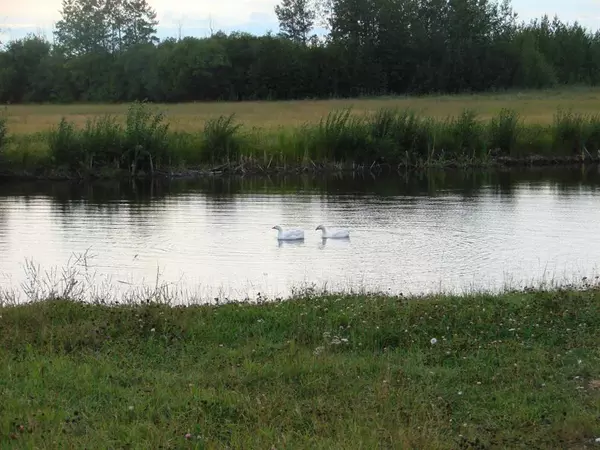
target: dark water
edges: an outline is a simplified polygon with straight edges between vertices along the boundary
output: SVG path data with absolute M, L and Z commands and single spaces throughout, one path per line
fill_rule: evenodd
M 259 292 L 270 297 L 289 295 L 292 288 L 314 287 L 335 290 L 369 290 L 410 293 L 479 289 L 492 290 L 548 281 L 562 282 L 595 275 L 600 256 L 600 173 L 594 168 L 499 172 L 439 172 L 416 176 L 351 176 L 324 178 L 309 176 L 191 180 L 158 183 L 100 182 L 92 184 L 46 183 L 0 183 L 0 281 L 3 290 L 24 296 L 28 285 L 33 294 L 61 282 L 61 277 L 78 277 L 81 286 L 93 287 L 96 295 L 120 294 L 158 285 L 195 299 L 255 297 Z M 306 236 L 304 243 L 278 244 L 272 225 L 304 227 Z M 323 241 L 314 228 L 320 224 L 348 227 L 352 235 L 348 241 Z M 89 252 L 85 265 L 72 257 Z M 24 266 L 27 260 L 34 261 L 36 269 Z

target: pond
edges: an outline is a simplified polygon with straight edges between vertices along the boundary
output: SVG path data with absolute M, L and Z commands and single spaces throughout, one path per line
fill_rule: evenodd
M 600 173 L 597 167 L 480 172 L 442 171 L 419 174 L 382 176 L 354 175 L 327 177 L 308 175 L 247 178 L 209 178 L 198 180 L 75 183 L 57 182 L 0 183 L 0 285 L 4 294 L 26 299 L 44 295 L 56 285 L 65 290 L 63 279 L 78 278 L 77 287 L 94 297 L 133 296 L 161 288 L 164 295 L 176 295 L 176 301 L 190 301 L 287 297 L 297 289 L 313 288 L 334 291 L 372 291 L 413 294 L 441 291 L 494 290 L 550 282 L 562 282 L 595 276 L 600 254 Z M 305 228 L 305 241 L 297 243 L 278 243 L 273 225 Z M 319 224 L 350 229 L 349 240 L 323 240 L 315 228 Z

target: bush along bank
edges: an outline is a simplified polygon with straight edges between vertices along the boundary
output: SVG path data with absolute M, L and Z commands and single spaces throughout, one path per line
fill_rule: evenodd
M 527 164 L 556 164 L 600 161 L 600 115 L 585 115 L 559 109 L 550 125 L 525 124 L 517 112 L 505 108 L 488 121 L 479 120 L 474 110 L 466 110 L 459 116 L 441 120 L 419 115 L 410 110 L 384 109 L 365 115 L 352 114 L 351 110 L 332 111 L 318 123 L 272 129 L 247 129 L 231 115 L 207 120 L 202 132 L 171 131 L 165 115 L 147 103 L 134 103 L 129 108 L 125 123 L 110 115 L 90 119 L 82 129 L 63 118 L 52 130 L 29 135 L 9 135 L 5 120 L 0 120 L 0 174 L 16 174 L 49 177 L 83 178 L 90 176 L 116 176 L 179 175 L 188 173 L 249 173 L 295 171 L 366 170 L 405 169 Z

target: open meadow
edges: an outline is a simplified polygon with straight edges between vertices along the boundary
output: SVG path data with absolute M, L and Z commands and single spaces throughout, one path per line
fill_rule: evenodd
M 419 97 L 393 97 L 352 99 L 288 101 L 227 102 L 168 104 L 155 104 L 166 113 L 168 122 L 173 130 L 192 132 L 202 131 L 207 119 L 224 115 L 235 114 L 236 120 L 247 127 L 270 128 L 283 126 L 296 127 L 306 123 L 317 123 L 334 110 L 349 108 L 356 114 L 375 112 L 383 108 L 410 109 L 421 115 L 425 115 L 440 119 L 458 115 L 465 109 L 474 109 L 482 119 L 489 119 L 505 108 L 518 112 L 526 123 L 551 124 L 558 108 L 570 109 L 583 114 L 594 114 L 600 111 L 600 88 L 583 87 L 493 94 L 427 96 Z M 114 115 L 124 122 L 127 112 L 128 104 L 99 104 L 33 105 L 8 105 L 6 110 L 9 132 L 14 134 L 33 133 L 46 130 L 57 125 L 63 117 L 79 126 L 84 126 L 87 119 L 107 114 Z
M 507 164 L 595 162 L 600 158 L 600 89 L 564 89 L 493 94 L 314 101 L 165 104 L 136 103 L 117 105 L 9 105 L 0 121 L 0 169 L 7 173 L 35 173 L 39 176 L 65 176 L 69 177 L 133 175 L 161 172 L 186 172 L 192 168 L 211 169 L 217 167 L 240 173 L 297 170 L 363 170 L 383 163 L 389 167 L 407 168 L 484 166 L 497 163 Z

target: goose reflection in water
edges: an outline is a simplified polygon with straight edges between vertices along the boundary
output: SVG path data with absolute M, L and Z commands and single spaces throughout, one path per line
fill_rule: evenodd
M 288 241 L 284 240 L 277 240 L 277 245 L 279 248 L 284 247 L 299 247 L 304 245 L 304 240 L 292 240 Z
M 344 238 L 338 238 L 334 240 L 333 240 L 326 238 L 322 238 L 321 241 L 318 246 L 319 249 L 323 249 L 328 245 L 331 247 L 346 247 L 350 244 L 350 239 L 351 238 L 348 237 Z

